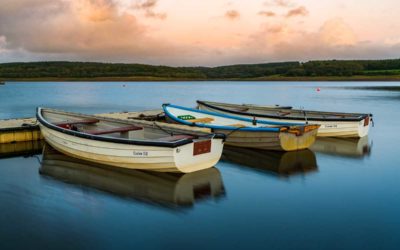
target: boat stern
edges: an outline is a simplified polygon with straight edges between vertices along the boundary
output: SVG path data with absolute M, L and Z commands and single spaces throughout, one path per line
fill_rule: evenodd
M 280 130 L 279 137 L 282 150 L 287 151 L 292 151 L 306 149 L 308 148 L 315 142 L 320 125 L 314 124 L 312 125 L 282 127 Z
M 370 127 L 372 126 L 373 122 L 372 114 L 371 114 L 367 116 L 363 119 L 364 120 L 359 121 L 358 128 L 358 137 L 361 138 L 367 136 L 369 132 Z
M 188 173 L 205 169 L 215 166 L 221 157 L 223 149 L 224 143 L 224 138 L 211 138 L 209 139 L 205 139 L 193 140 L 193 143 L 188 144 L 175 148 L 174 154 L 176 167 L 177 171 L 184 173 Z

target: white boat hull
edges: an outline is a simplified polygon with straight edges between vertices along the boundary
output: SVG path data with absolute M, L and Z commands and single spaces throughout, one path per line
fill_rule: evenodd
M 369 129 L 371 125 L 369 121 L 368 125 L 364 126 L 364 120 L 358 121 L 316 121 L 314 120 L 308 123 L 313 124 L 317 124 L 321 125 L 318 130 L 317 136 L 320 137 L 363 137 L 368 135 Z M 294 123 L 299 123 L 306 124 L 305 120 L 282 119 L 278 119 L 261 117 L 255 117 L 255 119 L 263 121 L 281 122 Z M 208 111 L 215 112 L 227 115 L 232 115 L 232 113 L 219 110 L 200 104 L 198 109 Z M 234 114 L 237 116 L 245 118 L 249 118 L 249 116 L 247 115 Z
M 134 169 L 149 170 L 163 172 L 174 172 L 187 173 L 213 167 L 219 161 L 223 148 L 223 139 L 211 139 L 211 152 L 197 155 L 193 155 L 193 151 L 194 143 L 178 146 L 177 148 L 123 144 L 103 141 L 92 140 L 58 132 L 40 124 L 41 131 L 47 143 L 48 143 L 57 150 L 67 155 L 81 159 L 102 164 L 123 168 Z

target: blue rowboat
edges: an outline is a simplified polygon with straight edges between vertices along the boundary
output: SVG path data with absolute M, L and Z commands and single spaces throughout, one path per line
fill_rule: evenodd
M 168 120 L 177 123 L 198 127 L 207 128 L 216 133 L 221 133 L 227 135 L 226 144 L 232 146 L 252 148 L 258 148 L 271 150 L 290 151 L 305 149 L 310 147 L 314 142 L 318 131 L 319 125 L 306 125 L 294 123 L 261 121 L 247 118 L 213 112 L 194 109 L 170 104 L 164 104 L 163 109 Z

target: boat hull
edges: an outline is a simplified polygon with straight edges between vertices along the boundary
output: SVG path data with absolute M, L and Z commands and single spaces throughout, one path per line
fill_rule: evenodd
M 311 131 L 306 132 L 301 135 L 297 135 L 289 133 L 279 132 L 256 132 L 244 131 L 236 130 L 238 131 L 220 130 L 216 129 L 215 132 L 218 133 L 222 133 L 226 135 L 226 140 L 225 144 L 231 146 L 237 147 L 252 148 L 268 150 L 289 151 L 293 151 L 305 149 L 309 148 L 315 141 L 316 137 L 317 131 L 316 129 Z
M 299 126 L 295 125 L 291 126 L 284 126 L 277 124 L 261 123 L 253 124 L 252 120 L 248 119 L 239 119 L 235 116 L 224 116 L 215 112 L 211 113 L 206 113 L 198 110 L 172 105 L 167 105 L 163 107 L 166 114 L 167 122 L 176 122 L 188 125 L 200 127 L 210 128 L 213 133 L 226 135 L 226 145 L 238 147 L 285 151 L 294 151 L 309 148 L 315 141 L 319 125 L 315 125 Z M 213 121 L 209 123 L 192 122 L 178 118 L 181 117 L 194 117 L 199 121 L 206 119 Z
M 48 144 L 57 150 L 67 155 L 92 162 L 108 165 L 121 168 L 147 170 L 163 172 L 174 172 L 187 173 L 209 168 L 213 167 L 219 160 L 222 153 L 223 143 L 223 139 L 212 139 L 210 152 L 193 156 L 193 151 L 194 143 L 191 143 L 176 147 L 165 147 L 124 144 L 102 141 L 92 140 L 63 133 L 56 131 L 41 124 L 40 126 L 42 134 Z
M 371 124 L 368 120 L 368 125 L 364 126 L 365 122 L 364 120 L 358 121 L 328 121 L 315 120 L 308 122 L 321 125 L 318 130 L 317 137 L 337 137 L 360 138 L 368 135 Z M 306 124 L 305 120 L 283 119 L 285 118 L 280 119 L 255 116 L 255 119 L 263 121 L 277 122 L 298 123 Z M 202 104 L 198 102 L 198 109 L 202 110 L 219 113 L 227 115 L 232 115 L 232 113 L 213 108 Z M 244 118 L 253 118 L 253 116 L 247 115 L 243 115 L 235 113 L 235 115 Z

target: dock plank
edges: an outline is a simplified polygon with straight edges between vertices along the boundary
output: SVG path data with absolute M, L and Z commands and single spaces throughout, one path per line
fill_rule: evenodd
M 35 126 L 37 125 L 36 120 L 36 118 L 22 118 L 18 119 L 12 119 L 0 120 L 0 130 L 4 130 L 12 128 L 20 128 L 30 126 Z M 25 124 L 26 124 L 26 126 L 22 126 Z

